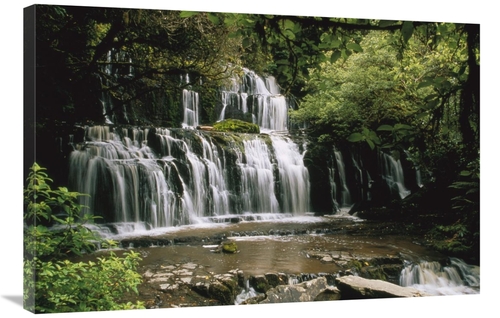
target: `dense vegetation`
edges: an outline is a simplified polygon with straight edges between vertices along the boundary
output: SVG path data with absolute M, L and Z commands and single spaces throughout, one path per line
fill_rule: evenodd
M 108 256 L 98 257 L 98 262 L 71 262 L 69 257 L 95 251 L 97 247 L 114 247 L 115 242 L 99 238 L 89 227 L 93 222 L 94 217 L 80 215 L 82 206 L 75 201 L 83 194 L 70 192 L 65 188 L 52 189 L 50 185 L 51 180 L 42 167 L 35 163 L 32 167 L 24 193 L 25 206 L 24 221 L 24 304 L 26 309 L 38 313 L 70 312 L 81 311 L 99 311 L 144 308 L 142 303 L 123 302 L 122 297 L 129 292 L 137 292 L 137 287 L 142 281 L 141 276 L 136 271 L 138 264 L 141 259 L 137 253 L 131 251 L 118 258 L 112 251 Z
M 429 239 L 440 250 L 479 261 L 479 101 L 479 25 L 454 23 L 395 21 L 290 16 L 73 7 L 36 5 L 37 118 L 26 117 L 26 129 L 51 138 L 39 138 L 38 143 L 53 139 L 53 135 L 65 124 L 105 123 L 111 117 L 116 124 L 180 127 L 182 119 L 180 90 L 189 86 L 199 92 L 203 123 L 213 124 L 218 116 L 215 111 L 220 106 L 219 89 L 244 67 L 276 77 L 284 95 L 295 101 L 297 108 L 291 115 L 292 120 L 308 127 L 309 151 L 319 156 L 333 144 L 348 143 L 371 150 L 389 151 L 395 156 L 406 153 L 413 164 L 426 172 L 426 186 L 406 200 L 387 207 L 388 217 L 403 214 L 413 220 L 433 216 L 431 227 L 427 222 Z M 107 272 L 105 266 L 114 266 L 130 278 L 120 293 L 133 288 L 138 279 L 132 273 L 138 257 L 132 253 L 123 260 L 113 257 L 100 264 L 69 264 L 62 256 L 93 248 L 87 231 L 78 218 L 78 208 L 72 200 L 78 195 L 64 189 L 52 190 L 47 185 L 42 171 L 36 168 L 30 178 L 26 198 L 35 195 L 42 199 L 35 207 L 28 205 L 25 234 L 27 238 L 25 271 L 38 278 L 37 311 L 66 311 L 73 304 L 80 303 L 78 310 L 112 308 L 137 305 L 120 305 L 101 295 L 109 295 L 105 280 L 92 278 Z M 105 304 L 58 298 L 68 288 L 86 288 L 103 294 L 89 297 Z M 49 288 L 49 275 L 61 275 L 61 268 L 72 275 L 89 280 L 57 280 L 71 285 L 58 286 L 58 295 L 47 295 L 43 288 Z M 72 231 L 49 232 L 44 226 L 51 222 L 63 225 Z M 45 237 L 47 244 L 30 245 L 30 239 Z M 65 219 L 52 210 L 54 203 L 65 210 Z M 103 281 L 102 286 L 87 285 L 83 282 Z M 51 165 L 50 159 L 39 156 L 43 164 Z M 103 102 L 111 105 L 103 113 Z

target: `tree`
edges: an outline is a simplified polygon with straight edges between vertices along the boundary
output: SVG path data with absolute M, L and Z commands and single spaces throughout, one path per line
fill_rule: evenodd
M 117 122 L 128 123 L 134 114 L 152 118 L 160 113 L 175 126 L 183 120 L 175 111 L 182 87 L 197 87 L 210 90 L 231 76 L 231 64 L 239 64 L 238 42 L 228 36 L 228 30 L 219 20 L 221 15 L 204 13 L 195 15 L 183 14 L 179 11 L 127 9 L 37 5 L 37 26 L 36 30 L 38 82 L 41 86 L 37 98 L 41 124 L 45 116 L 72 122 L 84 122 L 88 120 L 104 124 L 105 118 L 115 116 Z M 102 107 L 108 100 L 112 107 Z M 166 96 L 166 103 L 158 96 Z M 189 74 L 189 81 L 184 80 Z

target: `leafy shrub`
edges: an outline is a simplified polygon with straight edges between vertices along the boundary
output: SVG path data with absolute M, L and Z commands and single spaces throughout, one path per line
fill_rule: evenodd
M 112 251 L 109 256 L 98 258 L 98 262 L 76 263 L 69 261 L 67 257 L 95 251 L 97 242 L 108 247 L 114 246 L 116 242 L 102 240 L 85 225 L 91 223 L 95 217 L 80 214 L 83 206 L 77 203 L 77 198 L 83 195 L 77 192 L 70 192 L 63 186 L 54 191 L 48 183 L 52 181 L 41 167 L 35 163 L 32 167 L 24 193 L 25 208 L 24 213 L 24 293 L 23 297 L 25 309 L 38 313 L 113 310 L 122 309 L 145 308 L 140 301 L 135 304 L 119 302 L 126 292 L 138 292 L 137 287 L 141 282 L 141 277 L 136 271 L 140 258 L 138 254 L 132 251 L 119 258 Z

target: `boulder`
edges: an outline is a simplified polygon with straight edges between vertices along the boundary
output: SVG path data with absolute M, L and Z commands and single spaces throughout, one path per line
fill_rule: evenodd
M 329 288 L 327 281 L 325 277 L 321 277 L 309 281 L 294 285 L 280 285 L 267 291 L 267 295 L 266 299 L 262 300 L 259 304 L 268 303 L 276 303 L 299 302 L 307 302 L 316 300 L 317 297 Z
M 208 295 L 210 298 L 215 299 L 221 302 L 222 304 L 226 305 L 230 305 L 234 304 L 235 298 L 233 291 L 224 284 L 220 282 L 216 281 L 216 282 L 211 283 L 208 289 Z
M 256 291 L 260 293 L 264 293 L 271 288 L 267 279 L 265 275 L 254 275 L 256 276 L 251 276 L 249 279 L 249 283 Z
M 404 287 L 381 280 L 372 280 L 356 276 L 344 276 L 336 279 L 336 286 L 340 291 L 341 295 L 341 299 L 358 299 L 381 298 L 404 297 L 416 297 L 429 296 L 429 295 L 416 289 L 408 287 Z

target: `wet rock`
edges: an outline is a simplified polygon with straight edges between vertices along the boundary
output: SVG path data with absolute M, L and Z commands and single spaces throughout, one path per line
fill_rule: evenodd
M 242 305 L 251 304 L 258 304 L 267 298 L 265 294 L 260 294 L 256 296 L 248 299 L 244 301 L 241 303 Z
M 242 272 L 244 271 L 238 270 L 236 274 L 237 274 L 238 285 L 243 288 L 245 288 L 245 282 L 246 282 L 244 273 Z
M 276 303 L 299 302 L 306 302 L 315 300 L 318 296 L 325 291 L 328 287 L 326 278 L 322 277 L 295 285 L 280 285 L 274 288 L 269 289 L 266 294 L 267 295 L 266 299 L 265 299 L 260 302 L 261 304 L 268 303 Z
M 320 260 L 325 263 L 330 263 L 334 261 L 332 257 L 328 256 L 324 257 Z
M 271 287 L 265 276 L 266 275 L 257 275 L 255 276 L 251 276 L 249 280 L 249 282 L 250 286 L 254 288 L 257 292 L 264 293 Z
M 211 298 L 217 299 L 219 301 L 223 304 L 227 305 L 234 304 L 235 297 L 233 291 L 224 284 L 218 281 L 211 283 L 208 290 L 208 296 Z
M 270 287 L 275 287 L 279 285 L 284 285 L 288 284 L 288 279 L 286 274 L 282 273 L 267 273 L 264 275 Z
M 429 296 L 426 294 L 416 289 L 408 287 L 402 287 L 385 281 L 368 279 L 357 276 L 344 276 L 336 279 L 336 286 L 340 291 L 341 295 L 341 299 L 359 299 L 380 298 L 403 297 L 416 297 Z
M 336 287 L 332 287 L 328 286 L 328 287 L 317 295 L 314 299 L 314 301 L 326 301 L 339 300 L 341 297 L 340 291 Z

